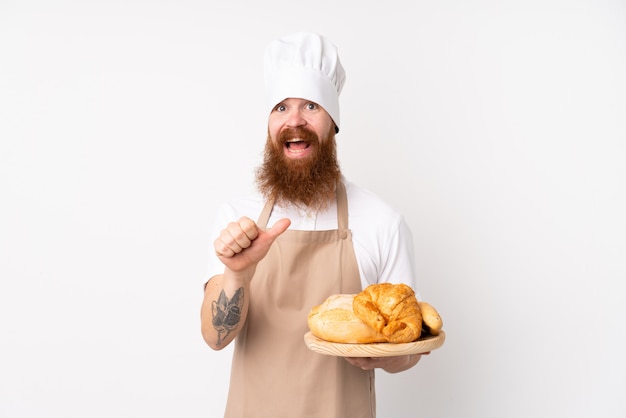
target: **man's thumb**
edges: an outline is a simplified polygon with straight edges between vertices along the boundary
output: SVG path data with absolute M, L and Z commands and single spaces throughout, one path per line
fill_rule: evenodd
M 283 218 L 279 220 L 272 226 L 272 228 L 266 231 L 271 237 L 275 239 L 277 237 L 287 230 L 291 223 L 290 219 L 284 218 Z

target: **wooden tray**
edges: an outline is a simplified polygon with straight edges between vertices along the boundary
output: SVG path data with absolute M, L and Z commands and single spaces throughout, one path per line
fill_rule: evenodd
M 387 343 L 353 344 L 345 343 L 335 343 L 326 341 L 314 336 L 311 332 L 307 332 L 304 337 L 305 343 L 309 349 L 320 354 L 342 357 L 386 357 L 425 353 L 436 349 L 442 346 L 445 340 L 445 332 L 442 331 L 438 336 L 427 336 L 411 343 L 399 343 L 401 344 Z

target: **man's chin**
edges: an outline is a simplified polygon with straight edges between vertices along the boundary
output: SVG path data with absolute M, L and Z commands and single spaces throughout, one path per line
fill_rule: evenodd
M 314 157 L 311 153 L 307 155 L 283 155 L 283 163 L 285 168 L 289 171 L 300 173 L 304 172 L 309 173 L 312 168 L 314 164 Z
M 288 151 L 284 152 L 284 157 L 287 162 L 292 161 L 297 161 L 310 160 L 311 158 L 311 153 L 309 152 L 297 153 L 292 153 Z

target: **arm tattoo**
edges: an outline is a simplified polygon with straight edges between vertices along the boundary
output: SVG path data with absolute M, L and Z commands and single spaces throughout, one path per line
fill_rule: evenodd
M 212 301 L 212 312 L 213 316 L 212 323 L 214 327 L 218 332 L 218 345 L 236 328 L 240 321 L 241 314 L 243 303 L 243 288 L 239 288 L 230 300 L 226 296 L 224 291 L 222 290 L 217 301 Z

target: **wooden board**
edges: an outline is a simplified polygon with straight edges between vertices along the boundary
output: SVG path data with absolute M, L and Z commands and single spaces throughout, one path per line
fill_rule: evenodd
M 445 340 L 445 334 L 443 331 L 437 336 L 427 336 L 411 343 L 403 343 L 399 344 L 387 343 L 353 344 L 329 342 L 318 338 L 310 332 L 306 333 L 304 337 L 304 341 L 309 349 L 320 354 L 342 357 L 385 357 L 424 353 L 434 350 L 442 346 Z

